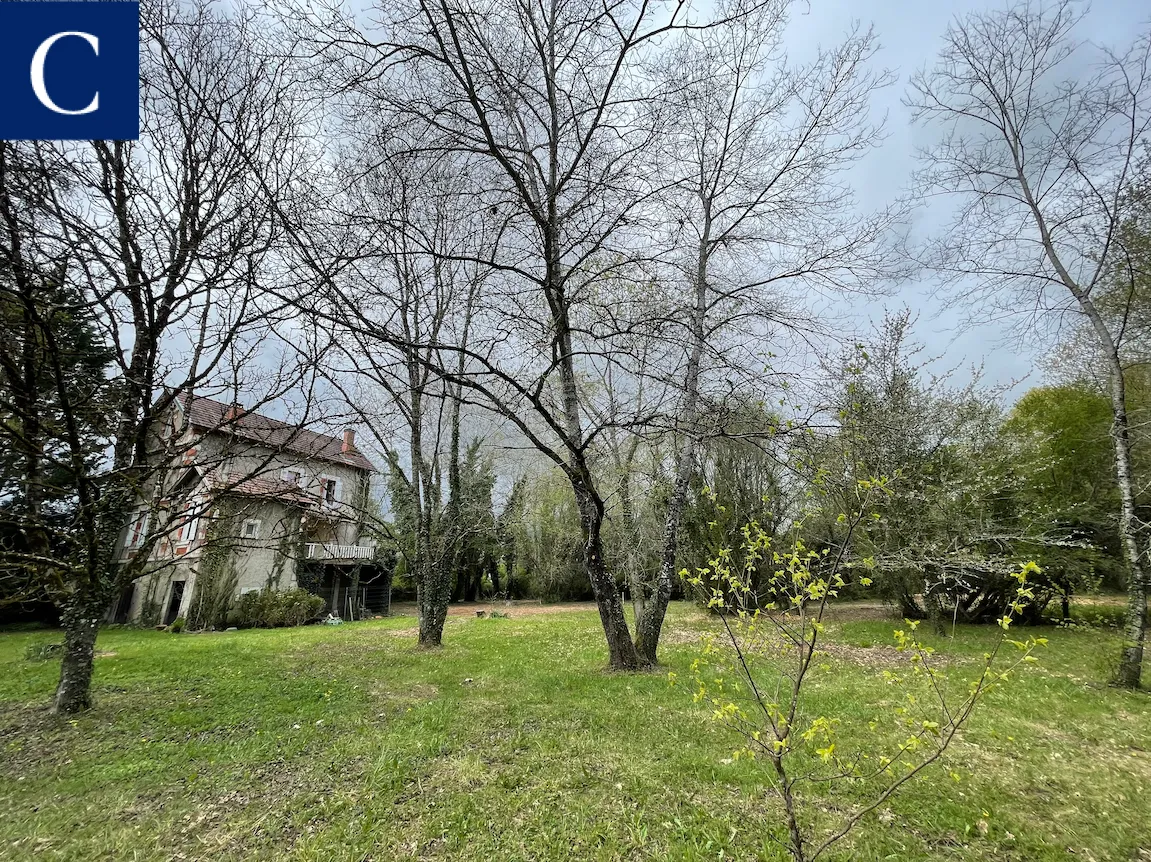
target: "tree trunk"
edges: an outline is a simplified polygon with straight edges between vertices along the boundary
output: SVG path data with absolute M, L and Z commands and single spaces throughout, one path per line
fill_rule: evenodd
M 940 637 L 945 637 L 947 633 L 944 621 L 944 612 L 941 598 L 937 593 L 933 593 L 930 597 L 926 597 L 925 601 L 935 634 Z
M 644 662 L 633 645 L 624 612 L 623 600 L 614 580 L 608 572 L 604 560 L 602 540 L 603 503 L 580 482 L 574 481 L 573 485 L 580 514 L 584 545 L 585 566 L 592 585 L 609 651 L 609 663 L 613 670 L 637 670 Z
M 451 411 L 448 462 L 448 501 L 442 520 L 442 533 L 441 544 L 446 543 L 439 558 L 452 576 L 451 601 L 466 601 L 472 588 L 467 556 L 461 548 L 461 538 L 464 532 L 461 520 L 461 475 L 460 452 L 461 431 L 460 426 L 460 401 L 462 393 L 458 387 Z M 459 373 L 462 377 L 463 356 L 461 351 Z
M 86 598 L 77 598 L 62 616 L 65 638 L 60 677 L 52 709 L 52 713 L 70 715 L 88 709 L 91 705 L 90 691 L 93 668 L 95 646 L 99 623 L 99 611 L 94 600 Z
M 425 647 L 438 647 L 442 645 L 443 631 L 446 621 L 450 595 L 450 581 L 441 567 L 428 560 L 423 564 L 427 567 L 418 581 L 419 629 L 418 644 Z
M 84 520 L 90 554 L 87 560 L 87 572 L 73 577 L 74 591 L 60 614 L 65 637 L 60 677 L 52 709 L 56 714 L 73 714 L 87 709 L 91 704 L 90 688 L 96 639 L 101 618 L 113 596 L 141 572 L 151 546 L 147 543 L 137 552 L 138 556 L 122 566 L 117 557 L 119 535 L 134 506 L 136 494 L 121 472 L 114 480 L 108 483 L 101 498 L 87 503 Z M 122 451 L 116 457 L 129 460 L 131 455 Z
M 357 483 L 355 501 L 357 513 L 355 540 L 357 544 L 362 536 L 366 526 L 368 504 L 370 496 L 370 477 L 365 475 L 360 477 Z M 360 588 L 362 572 L 362 564 L 356 563 L 353 568 L 350 589 L 352 597 L 352 610 L 353 620 L 362 619 L 364 607 L 360 600 Z
M 1119 344 L 1088 292 L 1081 288 L 1060 259 L 1045 217 L 1033 193 L 1019 156 L 1020 147 L 1011 141 L 1017 177 L 1035 221 L 1046 256 L 1062 282 L 1076 300 L 1095 331 L 1100 349 L 1108 364 L 1109 387 L 1113 416 L 1111 435 L 1113 441 L 1117 483 L 1121 497 L 1120 536 L 1128 571 L 1128 602 L 1125 625 L 1125 640 L 1116 679 L 1118 685 L 1135 689 L 1140 683 L 1147 619 L 1147 588 L 1146 573 L 1141 563 L 1141 552 L 1146 543 L 1145 532 L 1136 516 L 1131 464 L 1130 429 L 1126 406 L 1125 380 Z
M 361 619 L 360 586 L 361 574 L 361 564 L 355 564 L 352 570 L 348 592 L 350 599 L 350 616 L 352 622 Z
M 419 359 L 409 357 L 408 368 L 411 396 L 409 420 L 411 431 L 409 446 L 411 462 L 411 489 L 417 514 L 416 533 L 416 563 L 417 605 L 419 620 L 418 645 L 425 647 L 437 647 L 441 645 L 451 594 L 450 576 L 433 542 L 433 529 L 438 528 L 440 497 L 439 483 L 424 456 L 422 428 L 423 417 Z
M 1112 432 L 1117 481 L 1121 497 L 1120 534 L 1129 575 L 1128 601 L 1124 631 L 1124 644 L 1116 680 L 1117 685 L 1136 689 L 1140 683 L 1147 622 L 1147 591 L 1146 572 L 1141 561 L 1141 549 L 1147 542 L 1136 514 L 1132 475 L 1129 419 L 1127 414 L 1125 387 L 1122 367 L 1118 355 L 1112 355 L 1110 365 L 1110 384 L 1113 418 Z
M 635 648 L 646 663 L 653 665 L 657 664 L 657 648 L 671 593 L 671 587 L 678 550 L 678 529 L 686 496 L 688 481 L 690 477 L 690 442 L 686 439 L 677 472 L 676 482 L 666 515 L 660 566 L 650 598 L 644 605 L 643 613 L 636 617 Z M 682 465 L 686 462 L 686 470 Z
M 425 487 L 423 497 L 423 512 L 417 538 L 420 548 L 417 555 L 420 561 L 419 576 L 417 580 L 419 617 L 418 645 L 426 647 L 439 647 L 442 643 L 443 632 L 451 597 L 451 577 L 442 560 L 435 557 L 432 538 L 432 521 L 434 514 L 430 488 Z
M 418 645 L 426 647 L 438 647 L 442 645 L 442 638 L 451 596 L 451 578 L 441 561 L 433 557 L 430 516 L 425 518 L 417 540 L 422 545 L 418 555 L 420 562 L 417 581 L 417 599 L 419 615 L 419 626 Z
M 647 593 L 642 571 L 642 563 L 638 550 L 638 532 L 637 521 L 631 501 L 629 472 L 631 468 L 631 457 L 617 465 L 620 475 L 619 497 L 621 514 L 626 531 L 625 548 L 628 586 L 637 626 L 645 614 L 647 602 Z
M 492 597 L 495 598 L 499 596 L 500 592 L 500 578 L 497 557 L 490 552 L 485 556 L 486 568 L 492 584 Z
M 592 477 L 583 455 L 573 452 L 566 471 L 576 499 L 584 542 L 584 563 L 600 615 L 609 652 L 609 663 L 613 670 L 637 670 L 642 663 L 633 643 L 624 611 L 622 595 L 613 578 L 607 571 L 602 542 L 603 502 L 595 491 Z M 564 407 L 564 417 L 570 445 L 574 447 L 583 440 L 575 372 L 572 357 L 571 332 L 563 302 L 555 304 L 563 311 L 557 315 L 557 337 L 561 359 L 559 363 Z
M 698 245 L 697 268 L 694 276 L 695 304 L 692 313 L 692 341 L 686 376 L 682 418 L 687 426 L 680 455 L 677 461 L 675 484 L 666 515 L 660 567 L 650 598 L 636 622 L 636 649 L 647 664 L 656 665 L 658 643 L 670 598 L 678 548 L 678 532 L 683 508 L 686 500 L 694 457 L 694 450 L 698 429 L 699 374 L 702 356 L 707 308 L 707 277 L 710 243 L 710 217 L 705 217 L 704 226 Z

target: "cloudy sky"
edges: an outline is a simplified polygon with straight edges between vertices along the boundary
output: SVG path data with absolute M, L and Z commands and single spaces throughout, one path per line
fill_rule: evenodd
M 900 103 L 910 74 L 934 60 L 947 25 L 956 15 L 1006 6 L 989 0 L 811 0 L 809 12 L 799 4 L 787 36 L 791 52 L 797 60 L 818 44 L 829 45 L 838 40 L 853 20 L 873 24 L 882 46 L 877 61 L 899 74 L 899 84 L 875 95 L 875 111 L 887 113 L 887 141 L 857 169 L 854 183 L 864 205 L 877 205 L 896 195 L 907 186 L 916 146 L 928 143 L 928 133 L 910 125 L 909 111 Z M 884 306 L 907 304 L 921 313 L 916 333 L 933 354 L 943 354 L 946 365 L 984 363 L 986 380 L 997 383 L 1024 378 L 1013 394 L 1041 381 L 1041 373 L 1033 368 L 1043 345 L 1027 345 L 1008 335 L 1008 325 L 963 327 L 957 312 L 941 310 L 939 302 L 932 298 L 930 282 L 918 280 L 903 286 L 895 296 L 860 307 L 861 317 L 881 318 Z M 1096 0 L 1078 31 L 1087 40 L 1124 48 L 1151 17 L 1151 5 L 1145 0 Z M 915 224 L 916 232 L 927 233 L 946 217 L 945 204 L 933 205 L 920 211 Z

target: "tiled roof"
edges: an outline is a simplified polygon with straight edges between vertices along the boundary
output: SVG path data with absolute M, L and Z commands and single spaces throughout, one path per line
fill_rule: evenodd
M 241 412 L 236 419 L 227 418 L 232 405 L 199 396 L 187 395 L 180 402 L 192 427 L 198 430 L 231 433 L 276 450 L 292 452 L 306 457 L 344 464 L 361 469 L 375 471 L 373 464 L 354 447 L 346 452 L 342 452 L 343 439 L 304 429 L 252 412 Z

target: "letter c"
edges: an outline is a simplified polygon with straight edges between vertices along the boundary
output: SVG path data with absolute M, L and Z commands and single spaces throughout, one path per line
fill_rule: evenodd
M 99 52 L 99 39 L 91 34 L 77 31 L 65 31 L 50 36 L 39 45 L 33 56 L 31 66 L 31 80 L 34 93 L 43 105 L 54 112 L 66 115 L 81 115 L 95 112 L 99 105 L 99 92 L 97 91 L 90 103 L 85 108 L 78 110 L 69 110 L 59 107 L 52 99 L 46 89 L 44 77 L 44 67 L 48 52 L 57 41 L 66 37 L 78 37 L 84 39 L 91 47 L 97 56 Z

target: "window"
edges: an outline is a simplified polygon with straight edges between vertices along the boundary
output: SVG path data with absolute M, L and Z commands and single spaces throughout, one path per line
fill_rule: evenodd
M 186 526 L 186 530 L 185 537 L 187 542 L 191 544 L 197 541 L 199 529 L 199 510 L 194 505 L 193 509 L 194 513 L 190 518 Z
M 149 512 L 140 512 L 134 518 L 129 527 L 127 548 L 137 548 L 141 546 L 147 535 L 149 516 Z
M 282 478 L 291 483 L 299 486 L 303 477 L 303 472 L 299 469 L 288 468 L 282 472 Z
M 259 539 L 261 522 L 257 519 L 250 519 L 243 522 L 241 530 L 241 534 L 244 539 Z
M 337 480 L 326 478 L 322 480 L 322 498 L 324 503 L 329 504 L 334 504 L 337 500 Z

